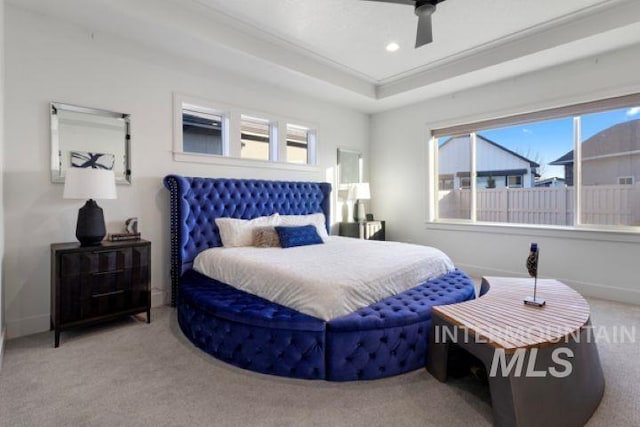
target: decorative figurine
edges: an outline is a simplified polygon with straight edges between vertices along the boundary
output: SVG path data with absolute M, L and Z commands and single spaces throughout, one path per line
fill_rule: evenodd
M 537 307 L 541 307 L 545 305 L 546 301 L 541 298 L 537 298 L 537 283 L 538 267 L 539 251 L 537 243 L 532 243 L 530 248 L 530 252 L 526 262 L 527 269 L 530 276 L 534 278 L 534 292 L 533 297 L 527 297 L 523 300 L 525 304 Z
M 125 221 L 125 225 L 127 233 L 133 234 L 138 233 L 138 218 L 136 217 L 131 217 L 133 218 L 129 218 Z

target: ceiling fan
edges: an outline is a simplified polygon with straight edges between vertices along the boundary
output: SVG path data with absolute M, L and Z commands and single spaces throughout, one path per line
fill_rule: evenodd
M 436 5 L 446 0 L 364 0 L 367 1 L 371 1 L 391 3 L 414 6 L 415 14 L 419 17 L 417 35 L 416 44 L 416 48 L 433 42 L 431 16 L 436 10 Z

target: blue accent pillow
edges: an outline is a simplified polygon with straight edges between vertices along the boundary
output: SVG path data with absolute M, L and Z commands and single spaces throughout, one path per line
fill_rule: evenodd
M 309 245 L 320 244 L 324 243 L 322 239 L 319 235 L 315 226 L 313 225 L 306 225 L 304 226 L 276 226 L 275 229 L 279 237 L 281 247 L 284 248 Z

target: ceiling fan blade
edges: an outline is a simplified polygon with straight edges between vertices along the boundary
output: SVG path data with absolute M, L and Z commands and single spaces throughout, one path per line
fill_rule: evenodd
M 419 17 L 416 44 L 415 48 L 417 48 L 430 43 L 433 41 L 432 30 L 432 25 L 431 16 L 421 16 Z
M 379 2 L 392 3 L 406 5 L 415 5 L 416 1 L 417 0 L 362 0 L 365 1 L 372 1 Z

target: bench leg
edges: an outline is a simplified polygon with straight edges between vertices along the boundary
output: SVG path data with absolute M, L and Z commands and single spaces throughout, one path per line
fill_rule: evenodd
M 433 316 L 431 328 L 429 334 L 429 339 L 426 368 L 428 372 L 432 374 L 439 382 L 447 382 L 448 357 L 449 349 L 449 342 L 443 339 L 442 332 L 444 328 L 454 328 L 453 326 L 443 321 L 438 316 Z

